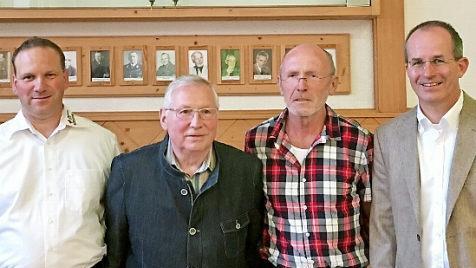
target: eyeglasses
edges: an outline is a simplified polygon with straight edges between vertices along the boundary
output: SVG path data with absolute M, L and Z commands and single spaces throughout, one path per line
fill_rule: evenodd
M 194 117 L 195 113 L 198 113 L 199 117 L 204 120 L 207 120 L 216 118 L 218 112 L 218 108 L 202 108 L 198 109 L 188 108 L 177 109 L 169 108 L 165 108 L 164 110 L 174 111 L 176 115 L 179 119 L 186 120 L 190 120 Z
M 319 81 L 320 80 L 333 76 L 333 74 L 329 74 L 324 76 L 316 73 L 311 73 L 305 74 L 301 76 L 296 73 L 288 73 L 290 74 L 286 74 L 283 78 L 283 81 L 287 83 L 294 84 L 298 84 L 301 79 L 308 81 L 306 82 L 314 83 Z
M 417 70 L 419 70 L 423 69 L 426 65 L 426 63 L 430 63 L 431 66 L 437 68 L 443 67 L 453 61 L 457 61 L 457 59 L 451 58 L 453 59 L 436 58 L 429 60 L 425 61 L 421 59 L 414 59 L 408 62 L 407 61 L 407 66 L 410 68 Z

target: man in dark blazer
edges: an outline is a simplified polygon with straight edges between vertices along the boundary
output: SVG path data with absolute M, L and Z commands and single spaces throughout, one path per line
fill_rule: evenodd
M 257 53 L 255 58 L 255 62 L 253 65 L 253 74 L 256 75 L 271 75 L 271 70 L 268 66 L 269 55 L 266 51 L 262 50 Z
M 466 72 L 469 62 L 463 55 L 463 44 L 459 35 L 451 25 L 440 21 L 427 21 L 415 27 L 407 36 L 405 48 L 407 73 L 413 89 L 418 97 L 418 106 L 379 128 L 375 134 L 374 169 L 372 187 L 372 203 L 370 225 L 370 264 L 374 267 L 382 268 L 393 267 L 476 267 L 476 101 L 459 88 L 459 80 Z
M 165 53 L 165 52 L 161 54 L 161 61 L 162 65 L 159 66 L 156 73 L 156 76 L 175 76 L 176 71 L 176 67 L 170 60 L 169 54 Z
M 92 61 L 91 64 L 91 78 L 110 78 L 110 72 L 108 63 L 105 62 L 105 59 L 103 53 L 105 54 L 109 52 L 105 51 L 95 51 L 93 55 Z
M 171 83 L 166 91 L 160 117 L 160 124 L 168 133 L 162 142 L 146 146 L 127 154 L 123 154 L 114 159 L 106 193 L 106 237 L 108 248 L 107 258 L 109 267 L 177 267 L 214 268 L 257 267 L 259 259 L 258 251 L 263 218 L 264 203 L 261 166 L 258 159 L 228 145 L 215 141 L 218 119 L 218 97 L 209 83 L 200 76 L 184 76 Z

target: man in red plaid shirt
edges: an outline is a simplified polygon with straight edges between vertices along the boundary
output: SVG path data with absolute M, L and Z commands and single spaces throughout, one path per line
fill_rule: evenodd
M 245 151 L 256 155 L 262 160 L 264 168 L 267 215 L 263 232 L 263 258 L 268 260 L 270 267 L 364 267 L 369 263 L 365 253 L 368 246 L 368 219 L 371 197 L 371 187 L 370 182 L 373 145 L 371 133 L 356 123 L 337 114 L 326 104 L 327 96 L 334 91 L 338 83 L 331 55 L 316 45 L 304 44 L 295 47 L 286 54 L 281 65 L 278 81 L 281 93 L 284 97 L 286 108 L 279 115 L 264 122 L 246 133 Z

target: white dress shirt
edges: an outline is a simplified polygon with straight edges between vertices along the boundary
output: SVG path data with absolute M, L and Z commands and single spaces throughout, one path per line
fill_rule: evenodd
M 101 260 L 106 251 L 104 240 L 105 229 L 103 216 L 104 208 L 101 202 L 105 185 L 105 181 L 109 174 L 112 158 L 119 154 L 119 148 L 114 134 L 91 121 L 73 114 L 65 108 L 59 124 L 50 137 L 46 138 L 27 121 L 21 111 L 12 119 L 0 125 L 0 267 L 31 268 L 54 268 L 91 267 Z
M 418 148 L 420 165 L 421 185 L 421 220 L 423 229 L 422 242 L 422 251 L 423 267 L 428 268 L 449 268 L 446 244 L 446 205 L 448 190 L 448 186 L 452 160 L 458 127 L 459 115 L 463 105 L 463 94 L 460 92 L 460 97 L 453 107 L 444 115 L 438 124 L 433 124 L 423 113 L 419 106 L 417 110 L 418 128 Z

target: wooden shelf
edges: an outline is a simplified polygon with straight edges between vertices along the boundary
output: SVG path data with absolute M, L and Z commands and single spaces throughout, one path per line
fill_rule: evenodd
M 0 22 L 15 22 L 62 21 L 66 22 L 79 21 L 168 21 L 172 20 L 176 21 L 205 20 L 209 21 L 216 20 L 226 21 L 227 20 L 288 20 L 345 19 L 370 19 L 374 18 L 380 14 L 380 0 L 374 1 L 370 7 L 319 6 L 267 7 L 175 7 L 133 8 L 32 8 L 25 9 L 21 8 L 0 8 Z

